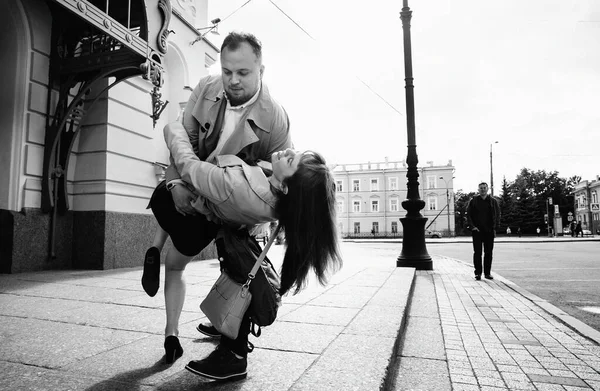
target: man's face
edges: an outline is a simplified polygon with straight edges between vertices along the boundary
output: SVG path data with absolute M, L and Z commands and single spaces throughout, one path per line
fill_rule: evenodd
M 222 78 L 225 91 L 232 106 L 237 106 L 247 102 L 255 95 L 259 88 L 264 68 L 261 63 L 261 60 L 255 55 L 251 46 L 247 42 L 242 42 L 236 50 L 224 49 L 221 54 Z
M 487 195 L 488 191 L 488 185 L 484 184 L 480 184 L 478 188 L 478 192 L 480 196 L 484 197 Z

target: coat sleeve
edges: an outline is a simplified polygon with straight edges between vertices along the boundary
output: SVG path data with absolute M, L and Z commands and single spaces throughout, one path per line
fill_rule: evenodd
M 472 221 L 473 205 L 473 198 L 471 198 L 468 203 L 467 208 L 467 222 L 468 228 L 472 230 L 474 228 L 473 219 Z
M 200 95 L 202 89 L 206 83 L 204 78 L 202 78 L 190 96 L 183 113 L 180 122 L 174 122 L 166 126 L 175 126 L 175 124 L 181 125 L 187 134 L 188 138 L 190 141 L 191 145 L 197 145 L 199 138 L 199 124 L 193 115 L 193 110 Z M 181 177 L 180 173 L 173 164 L 173 160 L 171 156 L 171 164 L 167 169 L 165 177 L 167 182 Z M 164 132 L 167 131 L 165 126 Z M 194 152 L 198 152 L 194 148 Z
M 282 106 L 280 115 L 274 118 L 274 124 L 266 156 L 262 157 L 263 160 L 270 161 L 271 155 L 275 152 L 281 151 L 289 148 L 293 148 L 293 145 L 290 132 L 290 127 L 289 118 Z
M 234 185 L 232 181 L 228 180 L 226 169 L 222 168 L 210 163 L 202 161 L 195 154 L 187 134 L 182 125 L 178 123 L 173 123 L 168 125 L 164 129 L 164 135 L 167 146 L 171 152 L 172 159 L 176 169 L 181 175 L 181 179 L 193 186 L 197 194 L 204 197 L 210 201 L 217 204 L 228 199 L 233 189 Z

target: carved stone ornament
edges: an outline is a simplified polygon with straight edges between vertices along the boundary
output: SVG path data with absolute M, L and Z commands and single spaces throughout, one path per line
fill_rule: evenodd
M 158 48 L 161 53 L 166 54 L 168 49 L 167 40 L 170 30 L 168 29 L 172 13 L 172 9 L 170 0 L 159 0 L 158 7 L 163 15 L 163 24 L 159 32 L 157 39 Z
M 177 4 L 184 12 L 188 13 L 192 16 L 193 20 L 196 16 L 196 12 L 195 1 L 193 0 L 177 0 Z

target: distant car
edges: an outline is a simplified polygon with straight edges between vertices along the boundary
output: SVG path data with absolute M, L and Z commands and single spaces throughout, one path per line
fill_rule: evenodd
M 570 229 L 568 228 L 563 228 L 563 235 L 570 235 L 571 233 Z
M 426 230 L 425 233 L 425 237 L 430 238 L 441 238 L 442 236 L 440 232 L 436 231 Z
M 588 235 L 592 235 L 592 232 L 591 231 L 587 229 L 583 229 L 582 232 L 582 233 L 584 236 Z

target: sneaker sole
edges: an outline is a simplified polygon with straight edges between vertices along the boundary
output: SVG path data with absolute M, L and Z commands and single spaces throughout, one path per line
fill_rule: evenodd
M 218 338 L 221 337 L 221 334 L 211 334 L 204 331 L 199 327 L 201 326 L 197 326 L 196 329 L 197 331 L 206 336 L 214 338 Z
M 243 379 L 247 377 L 247 372 L 239 373 L 221 377 L 208 374 L 202 372 L 194 369 L 186 365 L 185 368 L 186 369 L 191 372 L 197 375 L 214 380 L 231 380 L 231 381 L 235 380 L 239 380 Z

